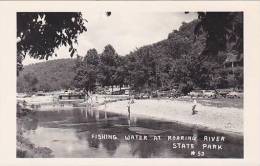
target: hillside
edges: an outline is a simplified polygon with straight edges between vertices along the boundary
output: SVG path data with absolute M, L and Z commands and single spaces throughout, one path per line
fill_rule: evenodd
M 139 90 L 148 89 L 170 89 L 180 84 L 185 93 L 195 88 L 209 89 L 222 88 L 229 88 L 234 87 L 243 88 L 243 58 L 237 59 L 238 55 L 231 49 L 224 52 L 220 52 L 216 55 L 212 54 L 200 54 L 204 51 L 206 44 L 206 34 L 203 33 L 197 37 L 194 33 L 194 29 L 199 21 L 195 20 L 188 23 L 183 23 L 178 30 L 175 30 L 169 34 L 167 39 L 139 48 L 126 56 L 128 58 L 127 63 L 130 74 L 131 81 L 135 89 Z M 235 68 L 231 68 L 230 63 L 224 68 L 225 65 L 230 58 L 230 56 L 236 57 L 232 61 L 236 64 Z
M 66 89 L 75 87 L 93 91 L 97 83 L 103 86 L 126 85 L 131 85 L 132 88 L 138 91 L 151 91 L 160 89 L 163 90 L 175 88 L 176 84 L 184 94 L 193 89 L 199 88 L 204 89 L 229 88 L 243 88 L 243 56 L 239 56 L 234 50 L 230 49 L 224 52 L 220 52 L 216 55 L 210 54 L 200 54 L 204 51 L 206 44 L 206 34 L 203 33 L 197 37 L 194 33 L 194 29 L 199 21 L 195 20 L 188 23 L 183 23 L 180 28 L 169 33 L 168 38 L 158 42 L 138 48 L 132 51 L 128 54 L 124 56 L 119 56 L 111 45 L 107 45 L 102 53 L 98 54 L 95 49 L 86 50 L 87 53 L 85 57 L 79 57 L 79 59 L 61 59 L 25 66 L 18 79 L 17 84 L 17 88 L 18 92 L 44 90 L 53 90 Z
M 20 92 L 36 90 L 52 90 L 65 89 L 71 87 L 72 85 L 71 83 L 75 75 L 75 71 L 74 73 L 73 68 L 75 65 L 75 59 L 59 59 L 57 60 L 50 60 L 46 62 L 37 63 L 24 66 L 24 69 L 20 72 L 18 77 L 17 80 L 17 91 Z

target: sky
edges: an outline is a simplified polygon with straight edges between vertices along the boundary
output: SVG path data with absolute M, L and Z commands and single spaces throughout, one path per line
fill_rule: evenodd
M 192 13 L 186 14 L 183 12 L 138 12 L 134 13 L 124 12 L 116 12 L 110 11 L 113 13 L 108 17 L 106 16 L 105 11 L 94 11 L 82 13 L 84 18 L 89 22 L 86 23 L 87 31 L 79 36 L 78 40 L 77 51 L 80 56 L 85 56 L 89 49 L 94 48 L 100 53 L 102 52 L 104 48 L 107 44 L 111 44 L 115 49 L 118 54 L 123 56 L 134 50 L 139 47 L 157 42 L 167 38 L 169 33 L 177 29 L 181 26 L 182 22 L 189 22 L 197 18 L 197 13 Z M 70 58 L 68 48 L 62 47 L 58 49 L 57 48 L 56 52 L 58 56 L 56 57 L 49 58 L 49 60 L 65 58 Z M 45 61 L 46 60 L 39 60 L 33 59 L 27 56 L 23 62 L 24 65 Z

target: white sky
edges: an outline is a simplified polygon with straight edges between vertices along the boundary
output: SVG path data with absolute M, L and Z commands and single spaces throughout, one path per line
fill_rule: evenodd
M 86 54 L 88 50 L 95 47 L 100 54 L 107 44 L 111 44 L 119 55 L 126 55 L 131 51 L 135 50 L 135 48 L 154 43 L 167 38 L 169 33 L 174 30 L 179 28 L 182 22 L 189 22 L 198 17 L 196 13 L 183 14 L 185 12 L 171 12 L 148 12 L 142 13 L 117 12 L 112 12 L 111 16 L 109 17 L 106 16 L 105 11 L 98 11 L 94 12 L 89 12 L 83 13 L 83 17 L 88 20 L 87 27 L 87 32 L 79 36 L 78 41 L 78 54 L 82 56 Z M 49 60 L 55 59 L 66 58 L 70 58 L 69 53 L 67 48 L 63 47 L 59 49 L 55 52 L 59 55 L 56 57 L 49 58 Z M 28 55 L 23 62 L 24 65 L 40 62 L 45 60 L 36 60 L 31 58 L 30 59 Z

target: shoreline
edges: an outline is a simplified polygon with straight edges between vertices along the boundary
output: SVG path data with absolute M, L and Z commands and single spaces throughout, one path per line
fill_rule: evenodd
M 24 130 L 23 123 L 27 122 L 25 121 L 30 121 L 32 120 L 29 114 L 34 113 L 28 110 L 23 110 L 22 108 L 18 107 L 16 119 L 16 157 L 19 158 L 50 158 L 54 157 L 54 156 L 51 149 L 47 147 L 42 147 L 38 146 L 33 143 L 27 138 L 25 138 L 23 134 L 25 129 Z
M 198 114 L 194 115 L 191 115 L 192 102 L 186 101 L 182 101 L 176 100 L 172 101 L 168 99 L 159 99 L 161 100 L 153 99 L 146 99 L 142 100 L 135 100 L 135 104 L 131 104 L 131 116 L 136 116 L 136 117 L 157 119 L 158 120 L 174 122 L 188 127 L 195 127 L 202 130 L 207 131 L 212 131 L 227 134 L 233 137 L 243 137 L 243 109 L 239 108 L 220 107 L 220 108 L 212 106 L 206 106 L 201 104 L 197 104 Z M 98 110 L 128 115 L 127 106 L 127 101 L 117 101 L 115 102 L 111 102 L 106 104 L 106 109 L 104 104 L 99 103 L 95 108 Z M 162 112 L 158 113 L 158 110 L 162 110 Z M 214 124 L 211 123 L 214 122 Z
M 214 135 L 220 135 L 229 137 L 229 141 L 235 141 L 242 145 L 244 140 L 243 133 L 243 108 L 223 107 L 218 107 L 211 105 L 204 105 L 199 102 L 197 103 L 198 114 L 194 115 L 191 114 L 192 110 L 191 110 L 193 103 L 189 100 L 181 101 L 177 99 L 175 100 L 161 98 L 159 99 L 144 99 L 134 100 L 134 102 L 131 106 L 131 118 L 142 118 L 167 122 L 171 122 L 175 123 L 181 127 L 193 128 L 202 132 L 207 132 Z M 88 109 L 89 107 L 93 108 L 93 111 L 104 111 L 123 115 L 127 116 L 128 114 L 127 106 L 129 101 L 126 98 L 110 96 L 99 96 L 97 101 L 93 98 L 87 101 L 80 107 L 70 104 L 64 107 L 55 107 L 51 106 L 52 109 L 63 109 L 69 106 L 67 109 L 76 108 L 81 108 Z M 45 147 L 38 147 L 27 139 L 23 137 L 21 121 L 27 121 L 32 110 L 27 110 L 25 115 L 17 118 L 17 126 L 21 126 L 17 130 L 17 158 L 44 158 L 55 157 L 52 153 L 52 149 Z M 225 128 L 225 123 L 230 123 L 229 128 Z M 40 109 L 34 111 L 45 111 L 45 109 Z
M 135 101 L 131 106 L 131 114 L 132 116 L 156 119 L 158 120 L 174 122 L 188 127 L 195 127 L 199 129 L 210 131 L 214 131 L 226 134 L 237 136 L 243 136 L 243 108 L 239 104 L 244 100 L 237 100 L 215 99 L 211 100 L 203 99 L 197 99 L 198 103 L 196 109 L 199 113 L 195 115 L 191 115 L 191 109 L 193 104 L 190 98 L 178 98 L 173 100 L 166 98 L 159 98 L 155 99 L 153 98 L 151 99 L 143 99 L 133 100 Z M 67 109 L 92 106 L 95 109 L 102 111 L 112 112 L 125 115 L 128 115 L 127 107 L 129 99 L 128 96 L 111 95 L 94 95 L 86 101 L 77 103 L 75 106 L 66 106 L 61 109 Z M 39 100 L 36 98 L 34 98 L 38 100 L 32 100 L 31 101 L 29 97 L 29 103 L 45 103 L 49 101 L 47 105 L 43 104 L 42 107 L 37 111 L 43 111 L 50 108 L 55 110 L 56 109 L 60 109 L 59 105 L 53 106 L 50 98 L 45 97 L 44 100 Z M 225 103 L 221 102 L 224 101 Z

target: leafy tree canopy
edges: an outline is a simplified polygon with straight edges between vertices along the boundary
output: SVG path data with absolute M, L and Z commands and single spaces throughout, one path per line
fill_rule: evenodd
M 98 65 L 100 60 L 99 57 L 97 50 L 94 48 L 89 50 L 88 49 L 86 56 L 85 55 L 84 60 L 87 64 L 96 65 L 94 66 Z
M 109 45 L 105 46 L 103 52 L 99 54 L 95 49 L 88 50 L 85 57 L 78 57 L 72 71 L 70 80 L 64 80 L 67 76 L 57 74 L 47 83 L 58 84 L 60 88 L 73 87 L 63 82 L 69 83 L 73 78 L 75 87 L 84 89 L 88 91 L 94 91 L 97 85 L 106 86 L 126 85 L 130 85 L 132 89 L 142 92 L 147 92 L 157 90 L 169 90 L 178 87 L 178 90 L 185 94 L 194 88 L 209 89 L 238 87 L 243 89 L 243 59 L 238 58 L 234 64 L 235 69 L 228 67 L 229 59 L 233 60 L 234 54 L 236 58 L 239 52 L 243 53 L 243 38 L 239 28 L 242 24 L 241 19 L 241 13 L 222 13 L 205 13 L 197 20 L 187 23 L 183 23 L 179 30 L 175 30 L 169 34 L 167 39 L 135 49 L 125 56 L 119 56 L 113 46 Z M 48 84 L 41 84 L 40 74 L 46 81 L 48 75 L 55 73 L 51 71 L 49 65 L 44 73 L 37 72 L 37 78 L 40 82 L 34 87 L 38 89 L 48 89 Z M 27 81 L 23 76 L 22 82 L 17 86 L 26 90 L 31 81 Z M 212 22 L 208 17 L 217 20 Z M 56 65 L 59 69 L 62 64 Z M 217 29 L 211 25 L 219 26 Z M 231 19 L 230 22 L 225 19 Z M 62 82 L 58 82 L 59 78 Z M 213 33 L 219 30 L 219 32 Z M 225 15 L 229 18 L 224 17 Z M 221 27 L 226 26 L 227 28 Z
M 87 31 L 85 24 L 86 20 L 82 19 L 82 14 L 78 12 L 18 12 L 17 15 L 17 69 L 18 71 L 22 69 L 22 61 L 27 54 L 31 57 L 38 59 L 47 59 L 54 54 L 55 49 L 63 45 L 69 47 L 69 51 L 71 56 L 75 55 L 76 49 L 74 44 L 77 44 L 77 39 L 78 35 L 86 31 Z
M 197 36 L 203 33 L 206 33 L 206 45 L 204 50 L 201 55 L 215 55 L 219 53 L 217 52 L 224 51 L 228 51 L 233 50 L 240 54 L 244 53 L 243 52 L 243 12 L 198 12 L 198 17 L 199 21 L 194 30 L 194 31 Z

